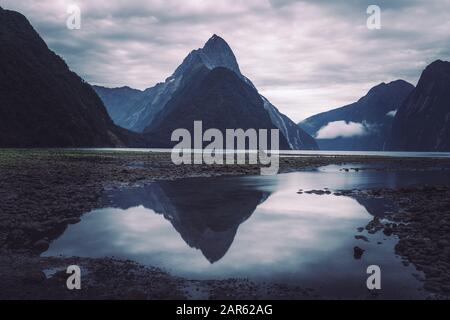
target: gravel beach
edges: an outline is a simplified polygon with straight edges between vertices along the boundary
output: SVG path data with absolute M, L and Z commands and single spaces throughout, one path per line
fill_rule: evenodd
M 222 299 L 257 299 L 272 298 L 307 299 L 320 298 L 312 288 L 264 283 L 257 284 L 245 279 L 194 281 L 173 276 L 159 269 L 140 265 L 131 261 L 121 261 L 110 258 L 97 259 L 77 258 L 44 258 L 39 255 L 48 249 L 49 243 L 62 234 L 68 225 L 78 223 L 82 214 L 101 206 L 100 198 L 105 188 L 120 188 L 124 186 L 149 183 L 153 181 L 194 177 L 259 175 L 259 167 L 255 165 L 173 165 L 169 154 L 152 152 L 127 152 L 76 150 L 29 150 L 7 149 L 0 152 L 0 271 L 1 299 Z M 450 187 L 442 186 L 421 186 L 397 189 L 343 190 L 333 192 L 349 197 L 386 198 L 396 203 L 398 210 L 385 219 L 376 218 L 367 226 L 360 226 L 372 232 L 380 232 L 400 238 L 395 251 L 401 256 L 405 264 L 411 264 L 425 273 L 424 286 L 432 298 L 446 298 L 450 293 Z M 331 164 L 343 165 L 347 171 L 360 170 L 361 166 L 377 164 L 377 170 L 450 170 L 450 159 L 440 158 L 398 158 L 371 156 L 286 156 L 280 158 L 280 173 L 312 169 Z M 65 267 L 71 264 L 81 265 L 83 275 L 83 290 L 68 291 L 65 285 Z M 358 169 L 347 168 L 346 164 L 359 165 Z

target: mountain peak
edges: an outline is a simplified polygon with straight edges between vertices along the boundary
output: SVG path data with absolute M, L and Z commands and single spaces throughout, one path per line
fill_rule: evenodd
M 424 72 L 430 72 L 434 73 L 437 72 L 441 72 L 448 73 L 450 70 L 450 62 L 441 60 L 437 60 L 433 62 L 426 67 Z
M 420 77 L 416 87 L 406 101 L 399 108 L 392 127 L 390 140 L 388 146 L 390 150 L 411 151 L 450 151 L 450 112 L 449 108 L 450 102 L 450 95 L 448 89 L 450 85 L 450 62 L 440 60 L 436 60 L 427 66 Z
M 205 44 L 202 48 L 197 49 L 190 52 L 181 65 L 177 68 L 172 76 L 168 78 L 168 81 L 175 79 L 194 66 L 201 64 L 211 70 L 218 67 L 226 67 L 242 77 L 236 58 L 232 50 L 226 41 L 215 33 Z
M 398 80 L 394 80 L 388 83 L 388 85 L 409 85 L 407 86 L 411 85 L 410 83 L 402 79 L 396 79 Z
M 209 38 L 207 42 L 205 44 L 203 48 L 204 50 L 206 46 L 207 47 L 220 44 L 220 45 L 224 45 L 228 46 L 227 42 L 221 37 L 216 34 L 213 34 L 213 36 Z
M 204 44 L 203 48 L 193 51 L 198 54 L 202 61 L 209 69 L 213 69 L 216 67 L 225 67 L 233 71 L 239 75 L 241 74 L 236 58 L 231 48 L 225 40 L 221 37 L 216 34 L 212 34 L 214 35 Z
M 234 56 L 232 50 L 226 41 L 221 37 L 215 34 L 212 34 L 214 35 L 210 38 L 208 40 L 205 44 L 201 50 L 215 54 L 220 53 L 224 53 L 229 54 Z
M 427 95 L 431 94 L 431 84 L 439 85 L 434 89 L 440 88 L 445 91 L 447 90 L 450 79 L 450 61 L 436 60 L 427 66 L 422 73 L 417 85 L 418 91 L 416 92 L 421 92 Z
M 431 65 L 428 66 L 441 65 L 449 64 L 449 62 L 448 61 L 444 61 L 440 59 L 438 59 L 433 62 L 429 64 Z
M 382 82 L 379 84 L 375 86 L 370 89 L 365 97 L 361 98 L 362 99 L 363 99 L 368 96 L 377 95 L 382 95 L 386 94 L 387 91 L 393 91 L 406 89 L 411 91 L 412 90 L 414 86 L 406 81 L 401 79 L 398 79 L 387 83 L 386 82 Z

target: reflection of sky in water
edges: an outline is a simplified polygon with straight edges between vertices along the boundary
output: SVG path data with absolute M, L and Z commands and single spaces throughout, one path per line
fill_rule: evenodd
M 385 239 L 382 234 L 368 235 L 370 243 L 354 239 L 358 227 L 365 226 L 372 216 L 368 213 L 376 209 L 363 207 L 357 200 L 348 197 L 328 195 L 297 194 L 298 189 L 346 189 L 364 186 L 381 186 L 386 183 L 390 186 L 416 183 L 421 180 L 420 174 L 384 172 L 361 172 L 346 173 L 326 170 L 285 174 L 272 177 L 263 177 L 192 179 L 157 184 L 146 190 L 131 189 L 110 194 L 112 208 L 95 210 L 83 216 L 80 223 L 69 226 L 65 233 L 51 245 L 45 256 L 66 255 L 97 257 L 110 256 L 135 260 L 142 263 L 161 267 L 177 275 L 199 279 L 242 277 L 264 280 L 297 281 L 305 286 L 321 287 L 323 292 L 346 296 L 350 293 L 365 294 L 366 267 L 371 264 L 381 265 L 383 274 L 383 289 L 387 296 L 409 297 L 420 285 L 411 275 L 413 267 L 404 267 L 394 253 L 395 238 Z M 356 244 L 366 250 L 361 260 L 353 260 L 353 248 Z M 229 215 L 237 215 L 232 220 L 217 221 Z M 198 213 L 197 221 L 193 223 L 190 218 Z M 130 202 L 128 192 L 136 197 Z M 239 194 L 245 194 L 244 199 L 237 199 Z M 439 179 L 439 174 L 431 174 Z M 218 215 L 210 217 L 217 212 L 220 207 Z M 211 264 L 206 257 L 215 262 Z M 405 286 L 406 290 L 398 291 Z
M 272 195 L 266 202 L 262 203 L 248 221 L 241 225 L 230 249 L 222 259 L 212 264 L 206 259 L 199 250 L 189 248 L 168 220 L 143 206 L 133 207 L 126 210 L 109 208 L 96 210 L 84 216 L 81 223 L 70 226 L 64 235 L 53 243 L 46 255 L 59 254 L 81 256 L 113 256 L 134 259 L 143 263 L 161 265 L 179 274 L 196 277 L 216 277 L 245 276 L 249 269 L 263 276 L 268 272 L 270 277 L 275 273 L 284 273 L 301 268 L 301 265 L 313 262 L 343 246 L 343 241 L 347 240 L 351 242 L 356 228 L 368 222 L 368 216 L 353 199 L 342 197 L 294 194 L 301 209 L 296 209 L 289 206 L 289 191 L 281 191 Z M 324 210 L 316 210 L 325 202 L 329 204 Z M 347 249 L 350 258 L 353 248 L 350 243 Z M 332 214 L 338 207 L 340 212 Z

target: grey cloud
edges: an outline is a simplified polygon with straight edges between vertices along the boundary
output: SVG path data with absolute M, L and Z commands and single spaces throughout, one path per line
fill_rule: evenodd
M 273 0 L 224 0 L 208 1 L 168 0 L 89 1 L 85 0 L 2 0 L 2 6 L 25 14 L 52 49 L 63 57 L 71 68 L 91 83 L 109 86 L 127 85 L 143 89 L 165 79 L 191 50 L 202 46 L 213 33 L 221 34 L 234 50 L 243 71 L 269 100 L 296 122 L 308 116 L 355 101 L 374 85 L 400 78 L 415 84 L 425 65 L 437 59 L 450 60 L 450 14 L 446 8 L 450 7 L 450 0 L 432 0 L 362 1 L 352 0 L 342 1 L 320 0 L 313 1 Z M 82 29 L 71 31 L 65 28 L 66 11 L 68 3 L 78 3 L 82 11 Z M 369 4 L 378 4 L 382 10 L 382 29 L 374 31 L 366 28 L 366 9 Z
M 394 0 L 396 1 L 388 0 L 316 0 L 312 1 L 302 0 L 269 0 L 270 4 L 275 8 L 279 8 L 297 3 L 314 3 L 318 5 L 327 6 L 333 8 L 338 11 L 347 11 L 354 12 L 360 9 L 364 9 L 371 5 L 377 5 L 383 8 L 392 10 L 402 8 L 406 8 L 414 6 L 421 2 L 420 0 Z M 430 2 L 436 2 L 431 0 Z

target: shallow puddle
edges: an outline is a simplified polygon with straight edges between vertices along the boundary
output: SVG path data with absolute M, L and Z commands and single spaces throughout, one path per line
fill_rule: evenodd
M 420 183 L 445 183 L 449 177 L 439 172 L 391 172 L 371 170 L 341 170 L 350 166 L 327 166 L 314 171 L 282 174 L 276 176 L 200 178 L 158 182 L 142 187 L 133 187 L 104 192 L 104 208 L 86 213 L 79 223 L 69 226 L 63 235 L 52 243 L 44 256 L 116 257 L 162 268 L 173 274 L 193 279 L 248 278 L 255 281 L 282 282 L 313 288 L 319 295 L 335 298 L 368 296 L 366 268 L 370 265 L 380 265 L 382 274 L 382 289 L 377 293 L 383 298 L 407 298 L 420 297 L 422 284 L 417 278 L 421 276 L 412 266 L 404 266 L 394 252 L 395 237 L 386 237 L 381 233 L 373 235 L 357 231 L 358 227 L 363 227 L 376 215 L 382 217 L 386 211 L 396 210 L 391 204 L 379 199 L 371 200 L 324 194 L 298 194 L 299 189 L 307 190 L 327 188 L 331 191 L 344 189 L 405 186 Z M 356 245 L 366 250 L 360 259 L 353 258 L 353 249 Z M 355 235 L 364 235 L 369 241 L 355 239 Z

